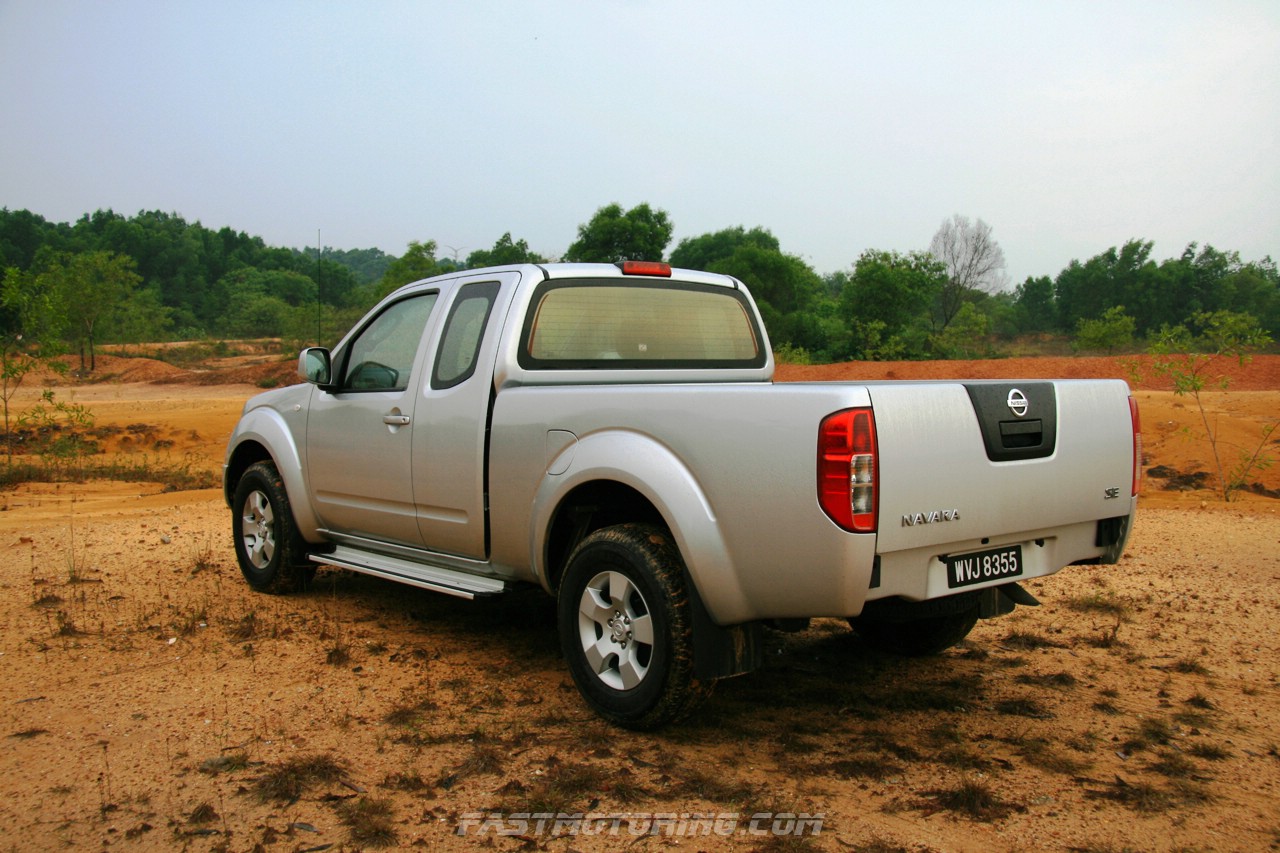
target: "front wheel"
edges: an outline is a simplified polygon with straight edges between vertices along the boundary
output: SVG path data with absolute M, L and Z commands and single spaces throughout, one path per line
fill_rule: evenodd
M 585 538 L 572 553 L 559 587 L 558 608 L 559 633 L 572 677 L 586 701 L 602 717 L 623 727 L 640 730 L 656 729 L 687 714 L 710 693 L 711 683 L 696 680 L 693 673 L 692 621 L 680 555 L 666 530 L 650 525 L 627 524 L 602 529 Z
M 232 524 L 237 559 L 243 575 L 251 587 L 257 591 L 276 594 L 289 592 L 305 587 L 314 575 L 316 569 L 306 561 L 306 546 L 296 527 L 283 481 L 273 463 L 265 461 L 250 466 L 240 478 L 233 497 Z

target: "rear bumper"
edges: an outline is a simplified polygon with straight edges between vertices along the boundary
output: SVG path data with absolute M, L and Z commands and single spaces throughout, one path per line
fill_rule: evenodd
M 879 571 L 868 594 L 868 601 L 896 597 L 909 601 L 924 601 L 1050 575 L 1069 565 L 1081 563 L 1113 564 L 1119 561 L 1133 526 L 1135 500 L 1128 515 L 1034 531 L 892 552 L 879 555 Z M 948 576 L 945 556 L 985 551 L 1012 545 L 1021 546 L 1022 570 L 1017 576 L 1005 576 L 985 582 L 956 587 Z

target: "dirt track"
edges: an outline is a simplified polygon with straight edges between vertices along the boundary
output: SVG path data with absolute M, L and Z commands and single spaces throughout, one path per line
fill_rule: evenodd
M 656 735 L 611 730 L 584 710 L 558 656 L 551 602 L 535 592 L 470 604 L 345 573 L 323 572 L 313 592 L 283 599 L 253 595 L 239 579 L 229 543 L 227 512 L 215 490 L 174 495 L 140 484 L 24 488 L 4 495 L 0 541 L 8 556 L 0 566 L 0 732 L 8 746 L 0 758 L 0 820 L 12 849 L 312 849 L 368 846 L 381 829 L 403 846 L 464 849 L 486 838 L 499 849 L 580 850 L 665 847 L 681 838 L 638 835 L 643 822 L 621 823 L 613 836 L 457 836 L 460 820 L 470 812 L 822 814 L 824 831 L 804 838 L 713 834 L 681 839 L 687 849 L 956 850 L 1259 850 L 1280 844 L 1280 512 L 1280 500 L 1255 496 L 1224 506 L 1206 492 L 1165 493 L 1151 480 L 1131 549 L 1119 567 L 1075 568 L 1027 585 L 1044 605 L 981 624 L 964 645 L 935 660 L 907 661 L 872 654 L 837 620 L 818 620 L 805 634 L 773 636 L 765 669 L 724 683 L 695 720 Z M 73 389 L 102 419 L 151 424 L 168 451 L 214 463 L 249 386 L 103 385 Z M 1164 392 L 1142 392 L 1149 461 L 1185 470 L 1204 454 L 1181 430 L 1196 423 L 1183 402 Z M 1222 424 L 1280 412 L 1280 392 L 1274 387 L 1213 400 Z M 292 766 L 299 789 L 277 797 L 264 785 Z M 321 777 L 306 783 L 299 758 Z

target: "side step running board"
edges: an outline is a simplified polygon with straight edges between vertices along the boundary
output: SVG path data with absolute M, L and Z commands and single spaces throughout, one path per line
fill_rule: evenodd
M 312 561 L 382 578 L 466 599 L 502 593 L 507 590 L 507 583 L 502 580 L 469 574 L 445 568 L 423 564 L 339 545 L 333 552 L 309 555 Z

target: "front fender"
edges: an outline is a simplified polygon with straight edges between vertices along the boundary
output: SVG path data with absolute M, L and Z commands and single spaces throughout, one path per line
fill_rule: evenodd
M 713 510 L 693 472 L 667 447 L 645 435 L 628 430 L 604 430 L 570 442 L 552 459 L 534 497 L 530 538 L 530 565 L 543 586 L 550 590 L 551 567 L 546 564 L 547 538 L 557 511 L 567 495 L 579 487 L 596 481 L 613 481 L 628 486 L 645 497 L 662 516 L 675 539 L 689 573 L 710 616 L 718 624 L 732 624 L 734 614 L 748 613 L 750 609 Z
M 309 542 L 320 542 L 324 539 L 317 533 L 320 523 L 312 505 L 303 472 L 304 464 L 300 450 L 286 416 L 273 408 L 263 406 L 252 409 L 243 415 L 229 442 L 226 470 L 230 472 L 243 469 L 248 464 L 238 465 L 236 460 L 262 456 L 256 449 L 260 448 L 268 454 L 283 479 L 296 525 L 301 535 Z M 225 489 L 229 504 L 236 485 L 228 475 Z M 294 413 L 303 419 L 302 424 L 305 429 L 305 413 L 296 409 Z

